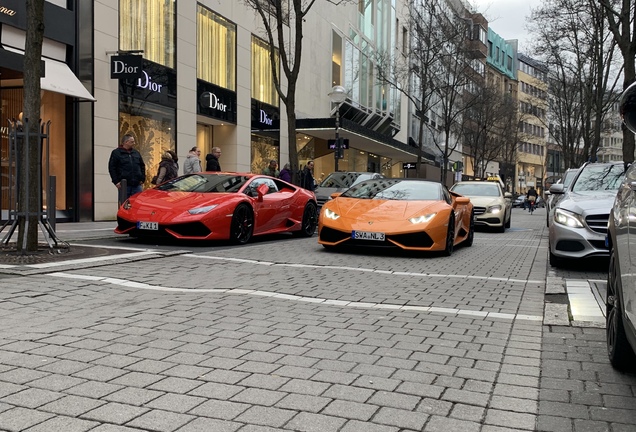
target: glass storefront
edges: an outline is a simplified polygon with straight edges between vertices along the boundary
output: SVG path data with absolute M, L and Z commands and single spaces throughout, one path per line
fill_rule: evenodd
M 65 101 L 64 95 L 43 90 L 41 101 L 41 117 L 44 123 L 50 121 L 48 141 L 49 165 L 49 176 L 56 176 L 56 199 L 55 206 L 57 210 L 67 211 L 72 206 L 66 199 L 73 196 L 73 191 L 66 191 L 70 186 L 67 176 L 67 145 L 71 145 L 67 139 Z M 4 88 L 0 89 L 1 108 L 0 113 L 1 135 L 0 148 L 1 184 L 0 206 L 2 210 L 7 210 L 10 204 L 8 199 L 10 190 L 9 179 L 12 174 L 15 182 L 15 159 L 12 167 L 9 158 L 9 135 L 8 120 L 18 120 L 23 110 L 23 88 Z M 42 150 L 42 165 L 43 187 L 46 191 L 46 146 Z M 43 202 L 46 206 L 46 197 L 43 195 Z
M 197 78 L 229 90 L 236 91 L 236 25 L 232 23 L 199 4 L 197 18 Z
M 120 125 L 119 138 L 128 133 L 133 135 L 136 143 L 135 147 L 141 154 L 146 166 L 146 181 L 144 185 L 144 189 L 152 187 L 150 180 L 157 172 L 162 154 L 167 150 L 175 150 L 175 133 L 176 117 L 174 109 L 136 99 L 120 102 L 119 125 Z
M 119 34 L 120 50 L 125 51 L 142 50 L 144 58 L 166 67 L 175 68 L 175 0 L 119 0 Z
M 252 35 L 252 78 L 251 97 L 259 101 L 263 102 L 272 106 L 279 107 L 279 99 L 277 91 L 275 87 L 270 59 L 270 47 L 268 43 Z M 275 58 L 278 64 L 278 50 L 276 49 Z
M 251 163 L 250 170 L 254 173 L 261 173 L 268 165 L 270 160 L 275 160 L 279 162 L 279 170 L 286 162 L 279 161 L 279 160 L 280 154 L 279 142 L 272 138 L 260 135 L 252 134 L 251 139 Z

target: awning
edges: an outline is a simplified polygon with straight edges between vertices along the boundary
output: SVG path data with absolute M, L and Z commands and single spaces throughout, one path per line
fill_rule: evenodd
M 41 89 L 71 96 L 92 101 L 96 100 L 88 91 L 66 64 L 55 60 L 44 58 L 45 66 L 45 76 L 41 78 Z
M 47 58 L 43 57 L 44 65 L 44 77 L 41 78 L 41 89 L 63 94 L 70 96 L 92 101 L 96 100 L 89 92 L 65 63 Z M 6 57 L 14 61 L 9 66 L 17 69 L 17 70 L 23 70 L 23 51 L 10 47 L 5 47 L 2 51 L 6 54 L 0 58 Z M 20 65 L 18 65 L 17 58 L 10 56 L 11 52 L 21 56 L 22 60 Z

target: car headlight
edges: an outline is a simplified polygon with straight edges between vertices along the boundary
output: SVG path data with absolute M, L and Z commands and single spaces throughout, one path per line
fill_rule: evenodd
M 208 212 L 217 207 L 217 205 L 210 205 L 212 206 L 201 207 L 188 210 L 189 213 L 193 215 L 202 214 L 204 214 Z
M 436 214 L 437 213 L 431 213 L 433 214 L 429 214 L 411 218 L 409 220 L 411 223 L 416 224 L 425 223 L 430 221 Z
M 337 220 L 340 216 L 336 213 L 329 209 L 325 209 L 325 213 L 324 214 L 326 218 L 334 220 Z
M 129 210 L 132 206 L 132 205 L 129 199 L 126 199 L 122 206 L 125 210 Z
M 496 214 L 502 211 L 502 206 L 500 205 L 495 205 L 487 208 L 486 213 L 491 213 Z
M 584 226 L 580 218 L 580 215 L 558 208 L 554 212 L 554 222 L 563 225 L 574 228 L 583 228 Z

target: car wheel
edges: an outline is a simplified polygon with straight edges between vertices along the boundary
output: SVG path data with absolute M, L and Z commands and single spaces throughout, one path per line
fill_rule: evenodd
M 474 214 L 475 213 L 471 212 L 470 220 L 469 229 L 468 235 L 465 241 L 465 245 L 469 247 L 473 245 L 474 239 L 474 233 L 475 229 L 474 222 Z
M 610 261 L 607 283 L 606 310 L 606 333 L 607 349 L 610 362 L 615 369 L 624 370 L 633 370 L 636 357 L 626 337 L 625 330 L 623 323 L 623 315 L 621 305 L 621 292 L 622 292 L 620 271 L 614 250 L 612 251 Z
M 243 204 L 239 204 L 236 208 L 233 214 L 230 230 L 230 239 L 237 244 L 245 244 L 251 239 L 254 228 L 254 216 L 250 206 Z
M 505 224 L 505 228 L 510 228 L 511 226 L 511 212 Z
M 549 262 L 552 267 L 559 267 L 561 262 L 561 259 L 552 253 L 551 249 L 549 252 Z
M 455 231 L 455 225 L 454 216 L 451 215 L 448 223 L 448 227 L 444 255 L 448 256 L 452 255 L 454 249 Z
M 316 205 L 312 202 L 308 202 L 304 210 L 301 228 L 299 231 L 294 232 L 295 236 L 309 237 L 313 236 L 315 232 L 317 224 L 317 209 Z

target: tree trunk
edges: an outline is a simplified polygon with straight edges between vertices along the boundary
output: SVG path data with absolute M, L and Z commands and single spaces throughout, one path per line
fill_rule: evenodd
M 44 0 L 26 0 L 27 26 L 24 65 L 24 85 L 23 118 L 26 119 L 24 133 L 29 136 L 28 154 L 26 146 L 27 138 L 22 141 L 17 150 L 17 157 L 19 181 L 18 208 L 20 215 L 18 219 L 18 240 L 17 245 L 18 251 L 24 253 L 35 252 L 38 248 L 38 215 L 40 211 L 39 200 L 42 189 L 40 178 L 41 172 L 41 160 L 39 148 L 41 91 L 40 79 L 42 75 L 42 62 L 41 58 L 44 29 Z

